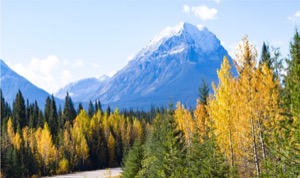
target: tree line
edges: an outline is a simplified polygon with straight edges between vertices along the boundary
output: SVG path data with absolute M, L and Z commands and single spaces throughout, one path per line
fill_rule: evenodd
M 150 124 L 146 122 L 151 114 L 141 111 L 125 110 L 121 112 L 116 108 L 113 112 L 109 107 L 103 112 L 100 101 L 90 102 L 87 112 L 80 103 L 76 111 L 71 98 L 67 93 L 65 100 L 64 108 L 59 107 L 57 111 L 55 100 L 53 96 L 47 97 L 44 112 L 39 108 L 37 102 L 31 103 L 25 102 L 21 91 L 18 92 L 11 108 L 2 95 L 2 91 L 0 89 L 1 106 L 1 176 L 6 177 L 17 177 L 40 176 L 62 174 L 77 171 L 100 169 L 120 166 L 124 155 L 128 152 L 136 139 L 143 140 L 145 136 L 146 129 Z M 151 112 L 159 112 L 159 107 L 155 110 Z M 137 119 L 142 117 L 146 119 Z
M 218 74 L 218 84 L 212 84 L 213 94 L 209 94 L 209 87 L 204 80 L 199 90 L 199 98 L 195 109 L 189 109 L 177 102 L 175 109 L 171 103 L 169 108 L 151 108 L 150 111 L 112 110 L 108 107 L 104 112 L 99 101 L 89 103 L 88 111 L 84 110 L 81 104 L 75 109 L 71 97 L 67 93 L 63 108 L 57 107 L 53 96 L 47 98 L 44 110 L 39 109 L 37 102 L 30 103 L 24 99 L 20 90 L 17 94 L 11 109 L 0 91 L 1 103 L 1 177 L 23 177 L 62 174 L 77 171 L 91 170 L 122 166 L 123 170 L 122 177 L 294 177 L 300 176 L 300 37 L 297 29 L 290 43 L 290 52 L 286 68 L 282 64 L 282 60 L 278 49 L 269 47 L 264 42 L 261 55 L 258 59 L 256 49 L 245 36 L 239 44 L 233 65 L 225 56 Z M 281 75 L 285 69 L 286 75 Z M 235 77 L 233 70 L 237 73 Z

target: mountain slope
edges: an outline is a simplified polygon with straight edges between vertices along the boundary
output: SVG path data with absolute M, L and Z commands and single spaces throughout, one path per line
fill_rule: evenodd
M 107 76 L 103 76 L 99 78 L 89 78 L 80 80 L 80 81 L 69 84 L 58 91 L 55 95 L 57 97 L 61 99 L 64 99 L 66 95 L 66 94 L 68 91 L 70 95 L 74 101 L 83 102 L 89 102 L 92 97 L 94 96 L 98 89 L 105 85 L 109 80 L 109 77 Z
M 231 60 L 229 54 L 220 43 L 220 40 L 206 28 L 199 29 L 188 23 L 181 23 L 174 27 L 168 27 L 157 36 L 130 61 L 129 64 L 112 77 L 108 83 L 97 91 L 96 96 L 92 98 L 94 100 L 99 99 L 104 103 L 120 107 L 120 108 L 129 107 L 149 108 L 151 104 L 159 106 L 162 105 L 167 105 L 169 101 L 175 102 L 179 101 L 189 106 L 195 106 L 199 87 L 203 78 L 208 83 L 217 82 L 217 75 L 216 71 L 220 66 L 224 56 L 226 56 Z
M 0 80 L 2 92 L 5 99 L 11 106 L 19 89 L 21 91 L 23 96 L 25 100 L 25 102 L 27 98 L 31 104 L 33 102 L 36 100 L 38 103 L 40 108 L 44 108 L 46 99 L 48 95 L 50 94 L 45 91 L 37 87 L 26 79 L 15 72 L 6 65 L 3 60 L 0 60 L 1 74 L 1 78 Z M 58 103 L 61 103 L 61 100 L 57 100 Z

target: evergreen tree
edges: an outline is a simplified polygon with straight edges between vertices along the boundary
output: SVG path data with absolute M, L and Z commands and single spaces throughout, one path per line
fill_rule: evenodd
M 109 116 L 111 113 L 111 109 L 109 105 L 108 106 L 106 110 L 107 115 Z
M 143 149 L 142 144 L 140 140 L 136 140 L 132 148 L 129 152 L 125 159 L 123 168 L 122 177 L 127 178 L 132 178 L 138 175 L 139 170 L 141 170 L 142 166 L 143 153 Z
M 284 89 L 285 99 L 284 97 L 286 107 L 290 113 L 292 115 L 300 119 L 300 81 L 300 36 L 298 31 L 296 31 L 293 40 L 290 44 L 290 60 L 286 60 L 288 66 L 287 70 L 287 74 L 284 81 L 285 85 Z
M 103 114 L 102 106 L 100 100 L 96 100 L 98 101 L 95 101 L 95 112 L 99 110 L 100 110 L 101 114 Z
M 209 86 L 207 85 L 205 80 L 203 78 L 202 83 L 199 89 L 199 97 L 200 101 L 203 105 L 207 105 L 207 101 L 209 94 Z
M 33 105 L 32 118 L 33 122 L 32 120 L 32 127 L 30 128 L 37 128 L 39 118 L 39 114 L 40 110 L 37 102 L 36 99 Z
M 283 64 L 283 59 L 281 58 L 281 54 L 279 48 L 272 47 L 273 57 L 272 56 L 273 66 L 274 78 L 275 80 L 279 80 L 280 84 L 282 82 L 282 78 Z
M 49 123 L 49 119 L 51 114 L 50 115 L 51 109 L 51 98 L 48 96 L 46 99 L 45 107 L 44 112 L 44 118 L 45 122 Z
M 268 68 L 273 69 L 273 59 L 271 57 L 270 48 L 269 50 L 269 45 L 266 45 L 264 41 L 263 44 L 261 53 L 261 57 L 259 62 L 261 66 L 264 64 L 266 64 Z
M 211 129 L 208 129 L 206 134 L 201 137 L 201 135 L 198 129 L 195 133 L 193 137 L 192 145 L 189 149 L 188 160 L 188 177 L 225 177 L 229 177 L 229 166 L 226 159 L 224 153 L 223 155 L 217 144 L 216 139 Z
M 58 117 L 56 105 L 55 100 L 53 95 L 52 94 L 51 101 L 51 110 L 49 120 L 49 127 L 51 131 L 52 136 L 57 136 L 58 130 Z
M 70 121 L 68 122 L 72 123 L 74 119 L 75 119 L 77 114 L 75 108 L 74 110 L 74 105 L 70 96 L 69 95 L 68 91 L 67 94 L 65 98 L 65 102 L 63 112 L 63 116 L 62 114 L 63 120 L 63 126 L 65 122 Z
M 300 140 L 300 82 L 300 35 L 297 29 L 294 36 L 290 44 L 290 60 L 286 60 L 288 66 L 287 70 L 287 74 L 284 80 L 285 85 L 283 91 L 283 101 L 285 112 L 285 120 L 281 122 L 281 126 L 276 132 L 278 145 L 276 150 L 279 154 L 280 166 L 283 169 L 279 170 L 284 174 L 290 177 L 295 177 L 300 174 L 300 154 L 299 150 Z
M 77 114 L 78 116 L 83 108 L 81 101 L 78 105 Z
M 13 115 L 12 120 L 13 118 L 13 123 L 15 130 L 20 129 L 28 125 L 28 122 L 26 116 L 26 112 L 25 101 L 22 94 L 20 90 L 19 90 L 13 103 Z
M 142 169 L 139 171 L 138 176 L 143 177 L 179 177 L 187 174 L 186 169 L 186 149 L 184 136 L 182 131 L 179 130 L 176 123 L 174 118 L 168 114 L 166 114 L 157 117 L 155 122 L 153 131 L 150 135 L 146 142 L 145 153 L 144 159 L 142 161 Z
M 48 124 L 51 131 L 52 136 L 56 136 L 57 135 L 58 123 L 58 118 L 56 105 L 55 100 L 53 94 L 50 99 L 49 95 L 48 98 L 47 96 L 44 112 L 45 120 Z
M 8 119 L 11 115 L 11 109 L 9 105 L 5 100 L 2 93 L 2 89 L 0 87 L 0 107 L 1 111 L 0 116 L 1 126 L 2 130 L 4 127 L 4 130 L 6 130 L 5 128 L 6 122 L 7 124 Z
M 90 99 L 88 110 L 88 114 L 91 119 L 95 113 L 95 109 L 93 104 L 91 100 Z

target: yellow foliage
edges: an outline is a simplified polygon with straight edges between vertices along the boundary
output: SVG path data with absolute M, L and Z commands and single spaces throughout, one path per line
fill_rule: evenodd
M 14 134 L 15 136 L 14 129 L 12 123 L 11 117 L 10 119 L 9 117 L 7 124 L 7 131 L 10 141 L 13 142 Z
M 13 140 L 13 144 L 17 150 L 20 150 L 21 145 L 22 141 L 22 140 L 19 133 L 16 133 L 14 139 Z
M 74 161 L 77 161 L 75 162 L 82 161 L 84 164 L 84 161 L 88 158 L 89 152 L 89 148 L 85 137 L 83 131 L 80 127 L 79 125 L 74 125 L 72 131 L 72 138 L 74 143 L 73 143 L 75 148 L 75 152 L 77 156 L 78 159 Z
M 215 133 L 217 137 L 217 142 L 219 143 L 220 147 L 227 157 L 230 162 L 231 166 L 235 166 L 238 156 L 238 144 L 240 143 L 238 129 L 239 124 L 239 120 L 235 120 L 235 104 L 234 91 L 236 83 L 232 76 L 230 72 L 231 67 L 227 58 L 225 56 L 220 70 L 217 72 L 219 80 L 219 84 L 217 88 L 213 83 L 214 94 L 215 98 L 209 101 L 208 106 L 208 112 L 210 116 L 214 121 Z
M 45 166 L 47 167 L 50 163 L 55 161 L 57 156 L 57 151 L 55 146 L 52 141 L 52 137 L 47 122 L 46 124 L 45 122 L 44 127 L 41 131 L 40 127 L 36 132 L 35 137 L 36 135 L 37 146 L 37 150 L 40 155 L 44 165 Z
M 144 135 L 142 126 L 141 122 L 137 119 L 134 119 L 133 122 L 133 138 L 135 138 L 141 140 L 143 136 Z
M 22 141 L 22 139 L 19 133 L 14 133 L 14 129 L 13 127 L 11 118 L 9 118 L 7 125 L 7 131 L 9 138 L 10 141 L 14 147 L 18 150 L 20 150 L 21 145 Z
M 256 68 L 256 50 L 248 41 L 246 36 L 239 46 L 239 50 L 236 57 L 236 61 L 237 69 L 240 75 L 238 79 L 233 78 L 230 72 L 231 67 L 228 60 L 224 56 L 224 61 L 218 74 L 219 82 L 218 86 L 213 85 L 214 93 L 214 98 L 209 101 L 207 109 L 210 116 L 213 120 L 214 131 L 219 145 L 221 149 L 227 157 L 231 165 L 237 168 L 241 177 L 251 177 L 255 176 L 260 177 L 261 170 L 263 169 L 263 162 L 266 158 L 266 146 L 264 138 L 270 136 L 276 124 L 280 118 L 278 100 L 278 81 L 274 81 L 273 76 L 273 72 L 265 65 Z M 198 104 L 195 114 L 195 118 L 202 118 L 204 108 Z M 203 130 L 204 123 L 196 124 Z
M 178 124 L 179 129 L 183 131 L 184 133 L 187 145 L 190 146 L 191 144 L 192 139 L 194 131 L 194 124 L 195 124 L 191 114 L 188 110 L 185 109 L 183 105 L 181 105 L 178 101 L 176 108 L 174 116 L 176 121 Z
M 197 101 L 197 105 L 195 110 L 194 113 L 195 122 L 197 129 L 199 129 L 201 135 L 204 135 L 206 132 L 208 128 L 206 127 L 210 126 L 210 124 L 208 120 L 208 114 L 206 110 L 204 105 L 201 103 L 199 99 Z
M 59 165 L 59 167 L 57 171 L 57 174 L 64 174 L 69 172 L 69 161 L 67 159 L 63 158 L 64 159 L 60 160 Z
M 108 142 L 107 145 L 108 143 L 109 155 L 109 164 L 110 166 L 114 166 L 115 162 L 115 154 L 116 146 L 115 139 L 111 133 L 110 133 L 108 138 Z

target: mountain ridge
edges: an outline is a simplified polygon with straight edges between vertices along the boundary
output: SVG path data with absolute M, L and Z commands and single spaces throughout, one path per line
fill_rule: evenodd
M 219 39 L 205 27 L 199 28 L 191 24 L 185 22 L 181 22 L 174 27 L 168 27 L 152 39 L 149 44 L 142 48 L 125 67 L 120 70 L 104 85 L 99 86 L 93 97 L 89 100 L 99 100 L 103 103 L 120 108 L 129 107 L 138 108 L 148 108 L 152 105 L 160 106 L 161 105 L 167 105 L 171 100 L 175 102 L 179 101 L 190 106 L 195 106 L 199 88 L 203 78 L 209 84 L 213 81 L 217 84 L 217 75 L 216 71 L 221 65 L 224 56 L 227 56 L 231 62 L 231 58 L 226 50 L 221 44 Z
M 36 100 L 40 108 L 44 108 L 45 104 L 46 98 L 51 95 L 42 89 L 36 86 L 24 77 L 20 75 L 14 71 L 1 59 L 0 60 L 1 75 L 0 82 L 0 87 L 2 91 L 3 96 L 8 103 L 12 106 L 14 100 L 18 91 L 20 90 L 25 100 L 25 102 L 27 98 L 29 102 L 32 103 Z M 62 104 L 62 100 L 55 98 L 57 103 L 58 104 Z

